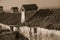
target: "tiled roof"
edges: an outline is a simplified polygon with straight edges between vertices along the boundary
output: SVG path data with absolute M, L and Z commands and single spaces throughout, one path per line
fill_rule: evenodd
M 21 23 L 20 19 L 21 21 L 21 14 L 19 13 L 0 13 L 0 23 L 8 25 L 21 25 L 17 23 Z
M 35 13 L 29 20 L 27 20 L 25 24 L 30 26 L 40 26 L 41 23 L 47 16 L 52 15 L 52 11 L 49 10 L 51 9 L 41 9 Z M 28 23 L 29 23 L 30 24 L 28 24 Z
M 22 24 L 21 23 L 21 13 L 0 13 L 0 23 L 8 25 L 24 25 Z M 34 11 L 33 13 L 29 12 L 26 12 L 25 16 L 26 14 L 26 20 L 27 20 L 31 17 L 32 17 L 33 14 L 34 16 Z

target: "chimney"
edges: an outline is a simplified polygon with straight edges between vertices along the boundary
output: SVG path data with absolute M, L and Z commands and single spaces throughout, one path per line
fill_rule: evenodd
M 21 12 L 21 23 L 24 23 L 25 21 L 25 11 L 24 7 L 22 7 Z
M 3 13 L 3 6 L 0 6 L 0 13 Z

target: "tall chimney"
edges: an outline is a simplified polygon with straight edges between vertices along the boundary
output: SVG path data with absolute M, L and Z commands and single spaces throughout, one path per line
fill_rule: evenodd
M 21 13 L 21 23 L 24 23 L 25 21 L 25 10 L 26 9 L 22 8 Z

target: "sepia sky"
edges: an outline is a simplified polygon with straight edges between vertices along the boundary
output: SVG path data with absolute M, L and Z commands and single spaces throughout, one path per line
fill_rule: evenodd
M 36 5 L 40 8 L 56 8 L 60 7 L 60 0 L 0 0 L 0 5 L 4 6 L 4 10 L 10 10 L 10 8 L 16 6 L 20 8 L 22 8 L 20 7 L 24 4 L 34 4 L 32 3 L 38 4 Z

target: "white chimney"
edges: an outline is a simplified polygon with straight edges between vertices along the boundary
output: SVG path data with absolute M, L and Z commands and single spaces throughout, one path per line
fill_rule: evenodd
M 25 21 L 25 10 L 26 9 L 22 8 L 21 13 L 21 23 L 24 23 Z

